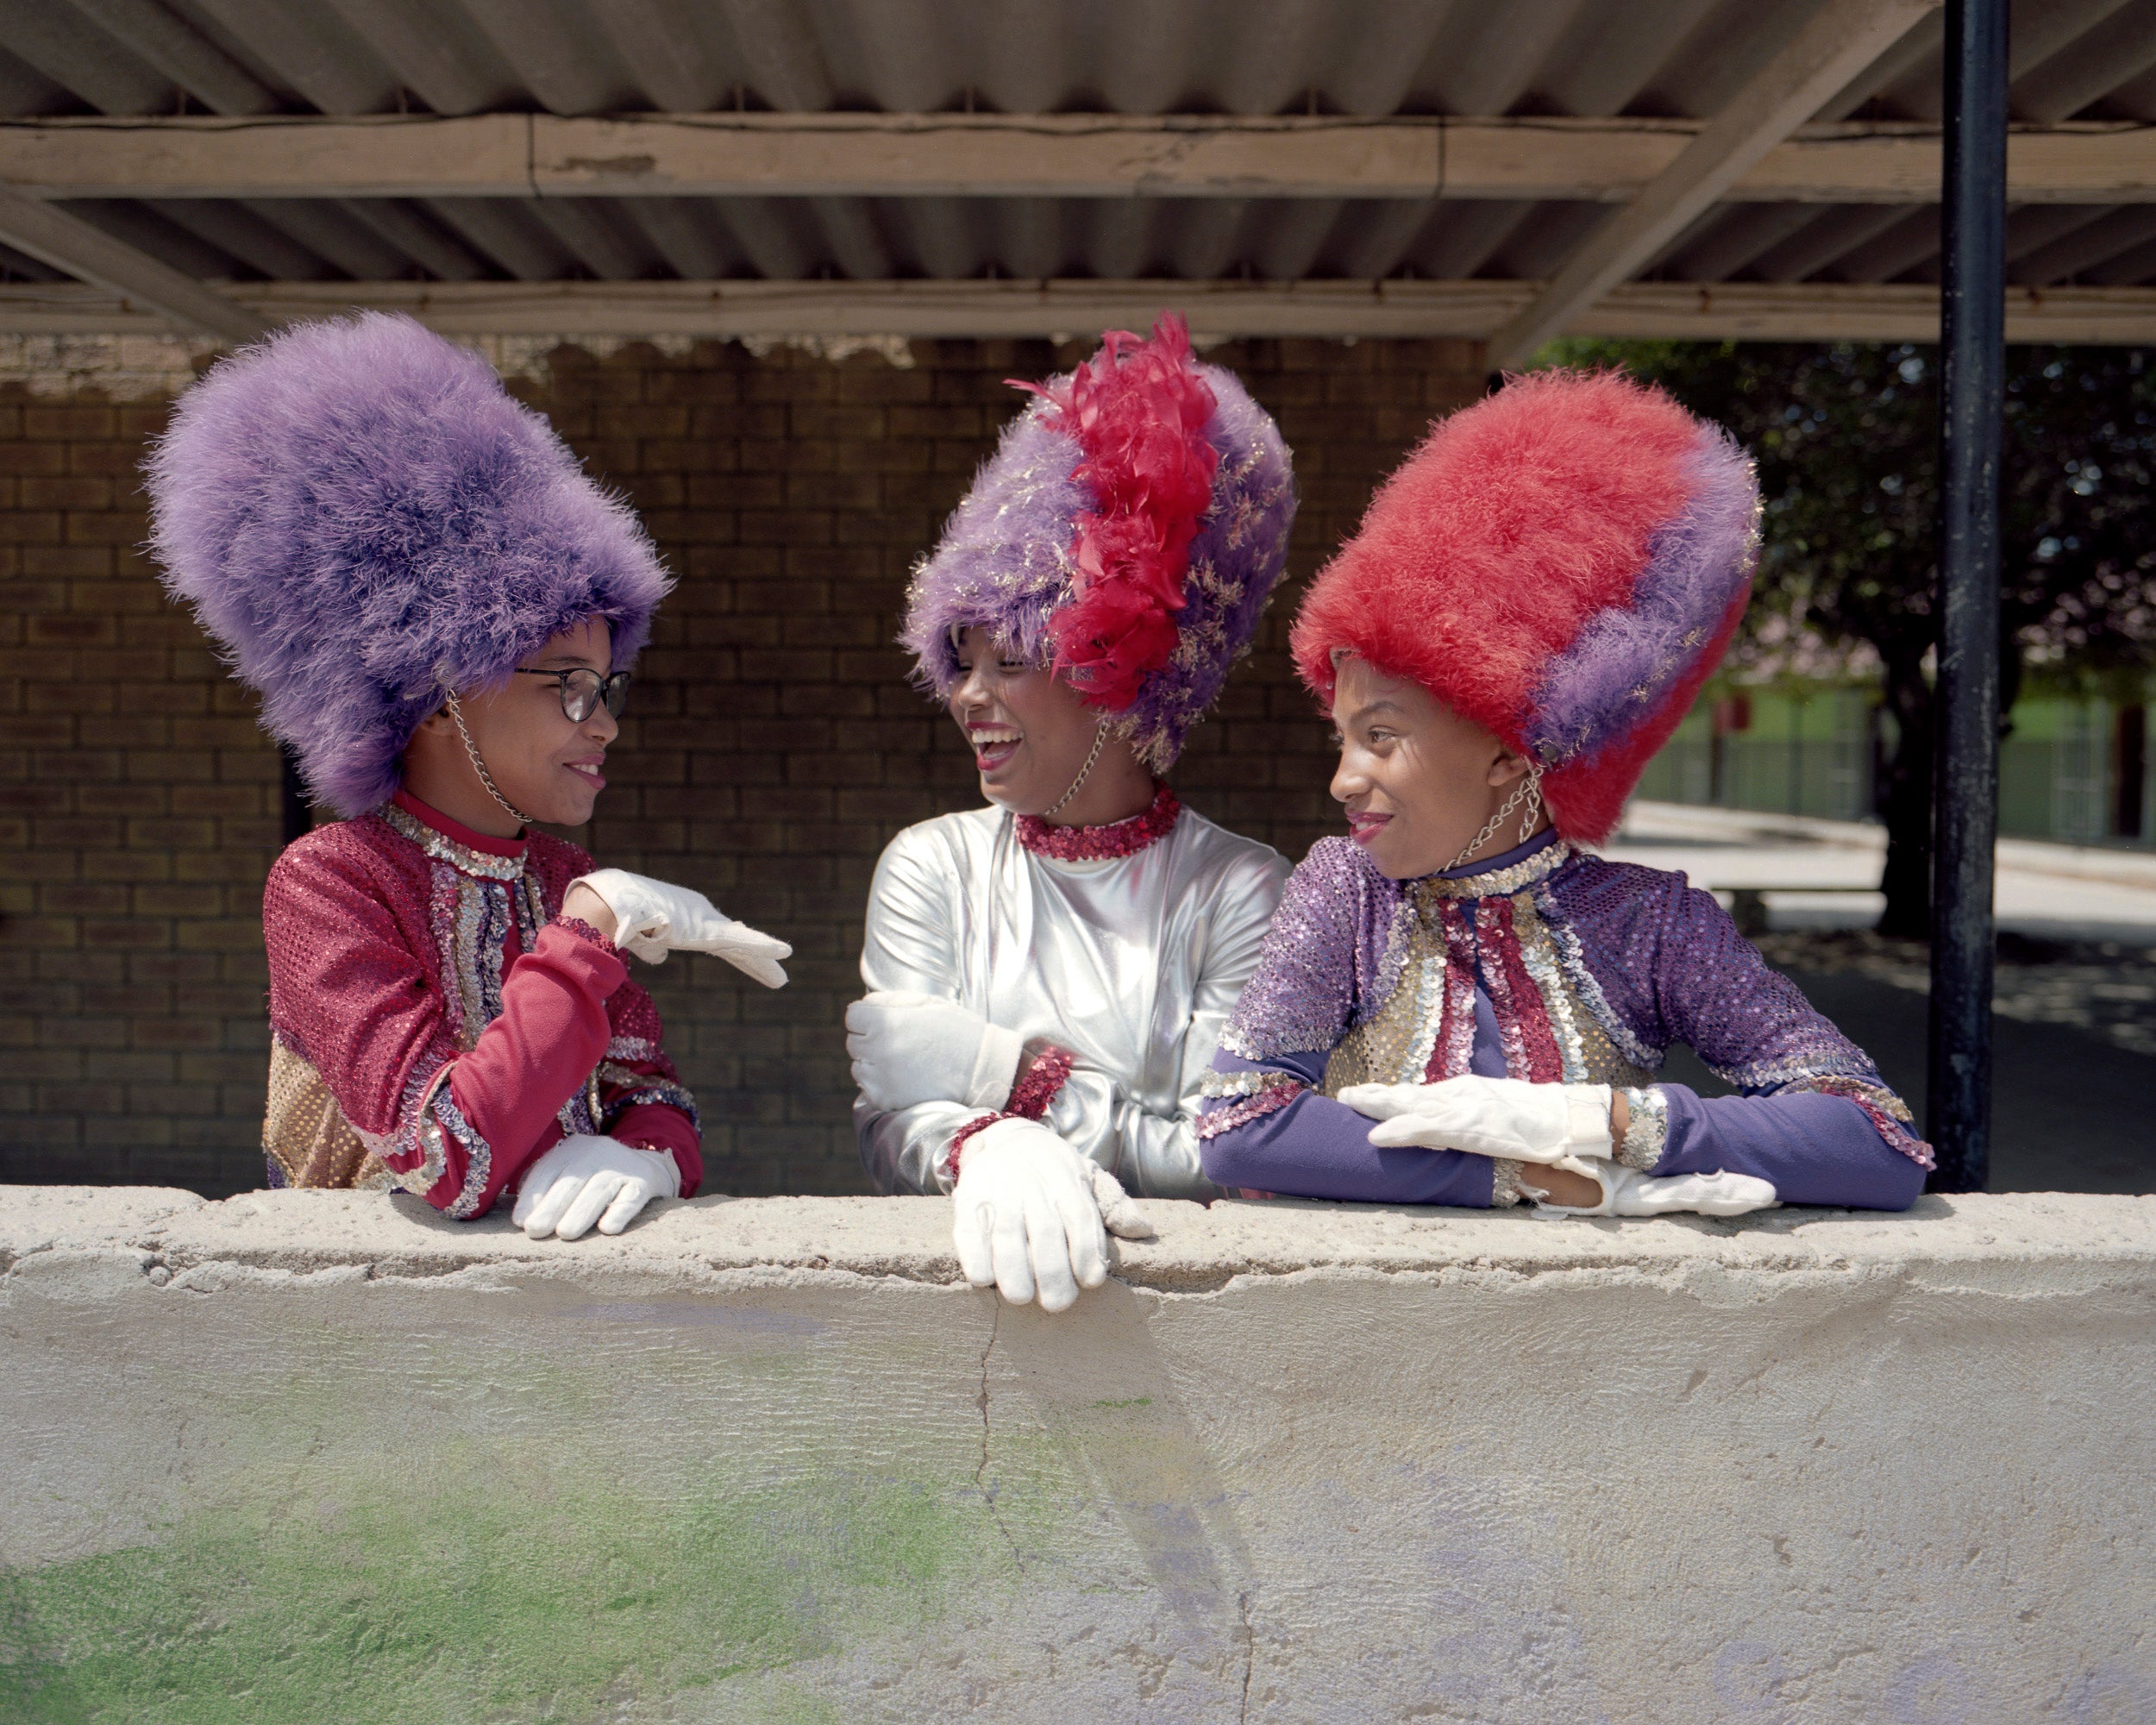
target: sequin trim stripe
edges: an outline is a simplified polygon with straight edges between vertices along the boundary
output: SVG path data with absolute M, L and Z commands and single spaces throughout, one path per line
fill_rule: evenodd
M 1509 899 L 1485 900 L 1477 906 L 1476 921 L 1484 981 L 1489 986 L 1505 1050 L 1508 1073 L 1543 1083 L 1563 1082 L 1563 1065 L 1545 1003 L 1523 963 Z
M 1560 839 L 1533 856 L 1507 868 L 1476 875 L 1451 878 L 1438 875 L 1424 877 L 1412 883 L 1414 894 L 1441 899 L 1474 899 L 1509 897 L 1543 881 L 1570 862 L 1576 853 L 1568 843 Z
M 659 1056 L 658 1045 L 649 1039 L 639 1037 L 617 1035 L 609 1041 L 604 1057 L 608 1061 L 645 1063 L 655 1061 Z
M 1474 1032 L 1475 956 L 1473 930 L 1461 906 L 1448 902 L 1433 906 L 1444 944 L 1439 1000 L 1425 1005 L 1420 1021 L 1433 1026 L 1431 1045 L 1417 1064 L 1423 1082 L 1467 1074 L 1471 1063 Z M 1395 1082 L 1414 1082 L 1417 1068 L 1387 1076 Z
M 1522 1184 L 1524 1164 L 1518 1161 L 1507 1158 L 1495 1158 L 1494 1162 L 1493 1186 L 1490 1204 L 1492 1208 L 1513 1208 L 1521 1203 L 1526 1196 Z
M 1851 1074 L 1832 1072 L 1815 1063 L 1799 1059 L 1784 1059 L 1715 1068 L 1717 1074 L 1732 1085 L 1745 1090 L 1770 1090 L 1794 1084 L 1817 1088 L 1828 1082 L 1850 1088 L 1844 1094 L 1871 1093 L 1901 1121 L 1914 1120 L 1906 1105 L 1882 1083 Z
M 1290 1077 L 1289 1084 L 1266 1089 L 1245 1100 L 1200 1114 L 1195 1125 L 1195 1136 L 1204 1143 L 1287 1107 L 1309 1088 L 1288 1075 L 1281 1075 Z
M 1936 1165 L 1932 1147 L 1912 1131 L 1913 1115 L 1904 1101 L 1883 1085 L 1839 1075 L 1824 1075 L 1801 1082 L 1797 1087 L 1839 1096 L 1855 1102 L 1865 1113 L 1885 1142 L 1928 1171 Z
M 685 1114 L 700 1134 L 700 1116 L 692 1093 L 684 1085 L 663 1080 L 650 1080 L 630 1089 L 607 1107 L 605 1126 L 610 1131 L 624 1112 L 631 1107 L 644 1104 L 660 1104 L 672 1107 Z
M 1288 1072 L 1273 1070 L 1261 1070 L 1225 1073 L 1209 1070 L 1200 1080 L 1200 1095 L 1208 1100 L 1249 1096 L 1269 1089 L 1286 1088 L 1302 1088 L 1302 1082 Z
M 1075 1064 L 1075 1057 L 1069 1051 L 1051 1044 L 1037 1055 L 1009 1095 L 1005 1112 L 1017 1117 L 1037 1121 L 1043 1119 L 1067 1082 Z
M 566 1136 L 601 1135 L 604 1130 L 595 1097 L 596 1078 L 594 1074 L 558 1109 L 556 1118 Z
M 393 804 L 384 804 L 373 812 L 374 817 L 419 849 L 430 858 L 448 865 L 466 875 L 498 881 L 513 881 L 526 874 L 524 856 L 498 856 L 461 844 L 417 819 Z
M 973 1137 L 987 1127 L 1006 1117 L 1000 1113 L 982 1113 L 961 1126 L 953 1135 L 943 1162 L 943 1173 L 950 1188 L 955 1188 L 957 1180 L 961 1157 L 964 1148 Z
M 1622 1056 L 1642 1072 L 1651 1073 L 1661 1069 L 1664 1052 L 1643 1043 L 1613 1010 L 1585 960 L 1579 937 L 1546 885 L 1538 885 L 1533 895 L 1543 925 L 1549 931 L 1557 961 L 1583 1004 Z
M 467 1000 L 459 963 L 460 878 L 453 869 L 438 863 L 429 865 L 428 920 L 436 942 L 443 987 L 446 1027 L 451 1041 L 460 1047 L 467 1047 Z
M 538 881 L 528 873 L 522 880 L 508 887 L 505 891 L 515 909 L 521 952 L 528 954 L 536 950 L 539 932 L 550 919 L 541 897 Z M 591 937 L 605 944 L 610 952 L 613 945 L 593 929 Z
M 1141 851 L 1169 835 L 1177 824 L 1182 806 L 1169 786 L 1162 782 L 1149 809 L 1119 822 L 1092 826 L 1056 826 L 1031 814 L 1016 816 L 1013 827 L 1019 844 L 1029 852 L 1061 861 L 1082 862 L 1119 859 Z
M 423 1198 L 442 1178 L 446 1169 L 446 1149 L 439 1131 L 423 1130 L 429 1122 L 426 1107 L 435 1086 L 445 1083 L 451 1062 L 444 1061 L 430 1068 L 417 1069 L 408 1076 L 396 1130 L 385 1134 L 359 1133 L 371 1152 L 384 1164 L 398 1188 Z
M 1585 1044 L 1576 1017 L 1572 990 L 1567 986 L 1553 952 L 1550 933 L 1535 907 L 1532 894 L 1521 894 L 1512 901 L 1514 927 L 1521 963 L 1548 1015 L 1562 1066 L 1562 1082 L 1595 1082 L 1589 1070 Z
M 465 1175 L 461 1191 L 444 1213 L 454 1220 L 465 1220 L 478 1213 L 491 1176 L 492 1151 L 489 1143 L 473 1129 L 455 1105 L 446 1081 L 437 1088 L 429 1105 L 435 1120 L 423 1122 L 423 1132 L 428 1126 L 453 1133 L 466 1152 Z
M 1659 1086 L 1623 1088 L 1621 1092 L 1627 1102 L 1628 1125 L 1622 1142 L 1616 1149 L 1614 1159 L 1621 1164 L 1644 1173 L 1651 1171 L 1658 1163 L 1667 1145 L 1668 1107 L 1666 1097 Z

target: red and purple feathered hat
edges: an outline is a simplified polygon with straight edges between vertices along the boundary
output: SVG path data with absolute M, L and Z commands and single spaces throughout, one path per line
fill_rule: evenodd
M 1228 371 L 1194 361 L 1182 320 L 1163 314 L 1149 340 L 1118 331 L 1075 373 L 1030 388 L 1037 398 L 1009 428 L 912 581 L 900 640 L 917 657 L 917 679 L 943 699 L 961 680 L 954 640 L 961 629 L 983 626 L 1010 651 L 1054 668 L 1130 737 L 1141 760 L 1164 772 L 1252 640 L 1265 605 L 1282 571 L 1294 504 L 1289 454 L 1272 421 Z
M 1449 707 L 1544 764 L 1544 794 L 1560 833 L 1592 844 L 1612 832 L 1644 766 L 1678 724 L 1732 638 L 1747 601 L 1758 540 L 1759 493 L 1751 460 L 1721 429 L 1695 418 L 1666 395 L 1617 373 L 1551 371 L 1515 377 L 1496 393 L 1443 421 L 1376 494 L 1357 533 L 1313 582 L 1290 638 L 1299 671 L 1329 705 L 1339 656 L 1352 651 L 1387 674 L 1416 681 Z
M 609 623 L 617 668 L 635 657 L 669 580 L 630 507 L 596 486 L 541 415 L 511 399 L 486 361 L 404 317 L 368 314 L 294 325 L 225 358 L 184 394 L 147 462 L 154 548 L 172 593 L 188 602 L 241 679 L 261 693 L 263 726 L 293 750 L 313 795 L 348 817 L 374 806 L 398 788 L 401 754 L 421 721 L 441 706 L 442 689 L 495 686 L 551 637 L 594 618 Z

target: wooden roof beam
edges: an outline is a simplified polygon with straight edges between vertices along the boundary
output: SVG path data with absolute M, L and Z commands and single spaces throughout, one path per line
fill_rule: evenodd
M 1703 126 L 1674 160 L 1579 248 L 1537 298 L 1491 337 L 1490 362 L 1500 367 L 1516 364 L 1650 260 L 1744 176 L 1939 5 L 1939 0 L 1829 0 L 1793 41 L 1741 87 L 1725 110 Z
M 13 191 L 0 191 L 0 242 L 83 282 L 120 296 L 123 303 L 139 306 L 185 330 L 199 330 L 239 342 L 264 333 L 272 326 L 265 317 L 56 206 Z
M 604 118 L 489 114 L 454 116 L 78 119 L 0 122 L 0 185 L 47 197 L 172 198 L 862 196 L 1187 197 L 1633 201 L 1707 133 L 1701 122 L 1650 119 L 1395 120 L 829 114 L 665 115 Z M 1808 126 L 1769 147 L 1721 190 L 1725 200 L 1926 204 L 1938 198 L 1940 138 L 1935 125 L 1847 122 Z M 2009 139 L 2009 197 L 2013 201 L 2106 204 L 2156 202 L 2156 125 L 2075 122 L 2015 129 Z
M 317 282 L 241 285 L 231 292 L 254 315 L 273 323 L 364 307 L 407 311 L 443 332 L 463 336 L 591 337 L 1087 336 L 1105 327 L 1144 327 L 1161 309 L 1182 310 L 1199 337 L 1455 338 L 1479 343 L 1535 298 L 1541 284 L 1495 280 L 1269 283 L 973 279 L 962 281 L 774 281 Z M 1939 323 L 1938 290 L 1927 285 L 1625 283 L 1581 314 L 1573 328 L 1589 335 L 1685 339 L 1936 341 Z M 2156 287 L 2009 289 L 2006 302 L 2008 337 L 2014 342 L 2156 344 Z M 139 301 L 68 284 L 0 285 L 0 334 L 169 332 L 174 324 Z

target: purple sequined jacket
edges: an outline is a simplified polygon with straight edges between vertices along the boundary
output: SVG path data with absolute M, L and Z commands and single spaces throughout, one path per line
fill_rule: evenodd
M 1762 959 L 1708 893 L 1689 888 L 1683 875 L 1583 855 L 1548 833 L 1472 872 L 1394 882 L 1347 838 L 1321 840 L 1291 875 L 1254 975 L 1220 1039 L 1199 1130 L 1206 1175 L 1227 1189 L 1315 1197 L 1486 1207 L 1519 1202 L 1518 1167 L 1465 1152 L 1372 1147 L 1369 1120 L 1332 1099 L 1351 1082 L 1428 1081 L 1472 1072 L 1550 1082 L 1606 1082 L 1626 1091 L 1632 1120 L 1617 1158 L 1658 1176 L 1725 1170 L 1767 1178 L 1785 1202 L 1905 1209 L 1919 1194 L 1932 1155 L 1871 1060 Z M 1651 1077 L 1671 1043 L 1686 1043 L 1740 1095 L 1712 1099 Z

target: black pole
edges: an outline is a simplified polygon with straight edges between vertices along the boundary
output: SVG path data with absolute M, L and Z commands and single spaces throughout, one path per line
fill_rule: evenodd
M 1939 1157 L 1934 1190 L 1982 1190 L 1989 1173 L 1999 678 L 1999 480 L 2003 385 L 2004 218 L 2008 0 L 1948 0 L 1946 27 L 1941 305 L 1941 498 L 1938 550 L 1938 757 L 1934 777 L 1934 885 L 1930 971 L 1927 1132 Z

